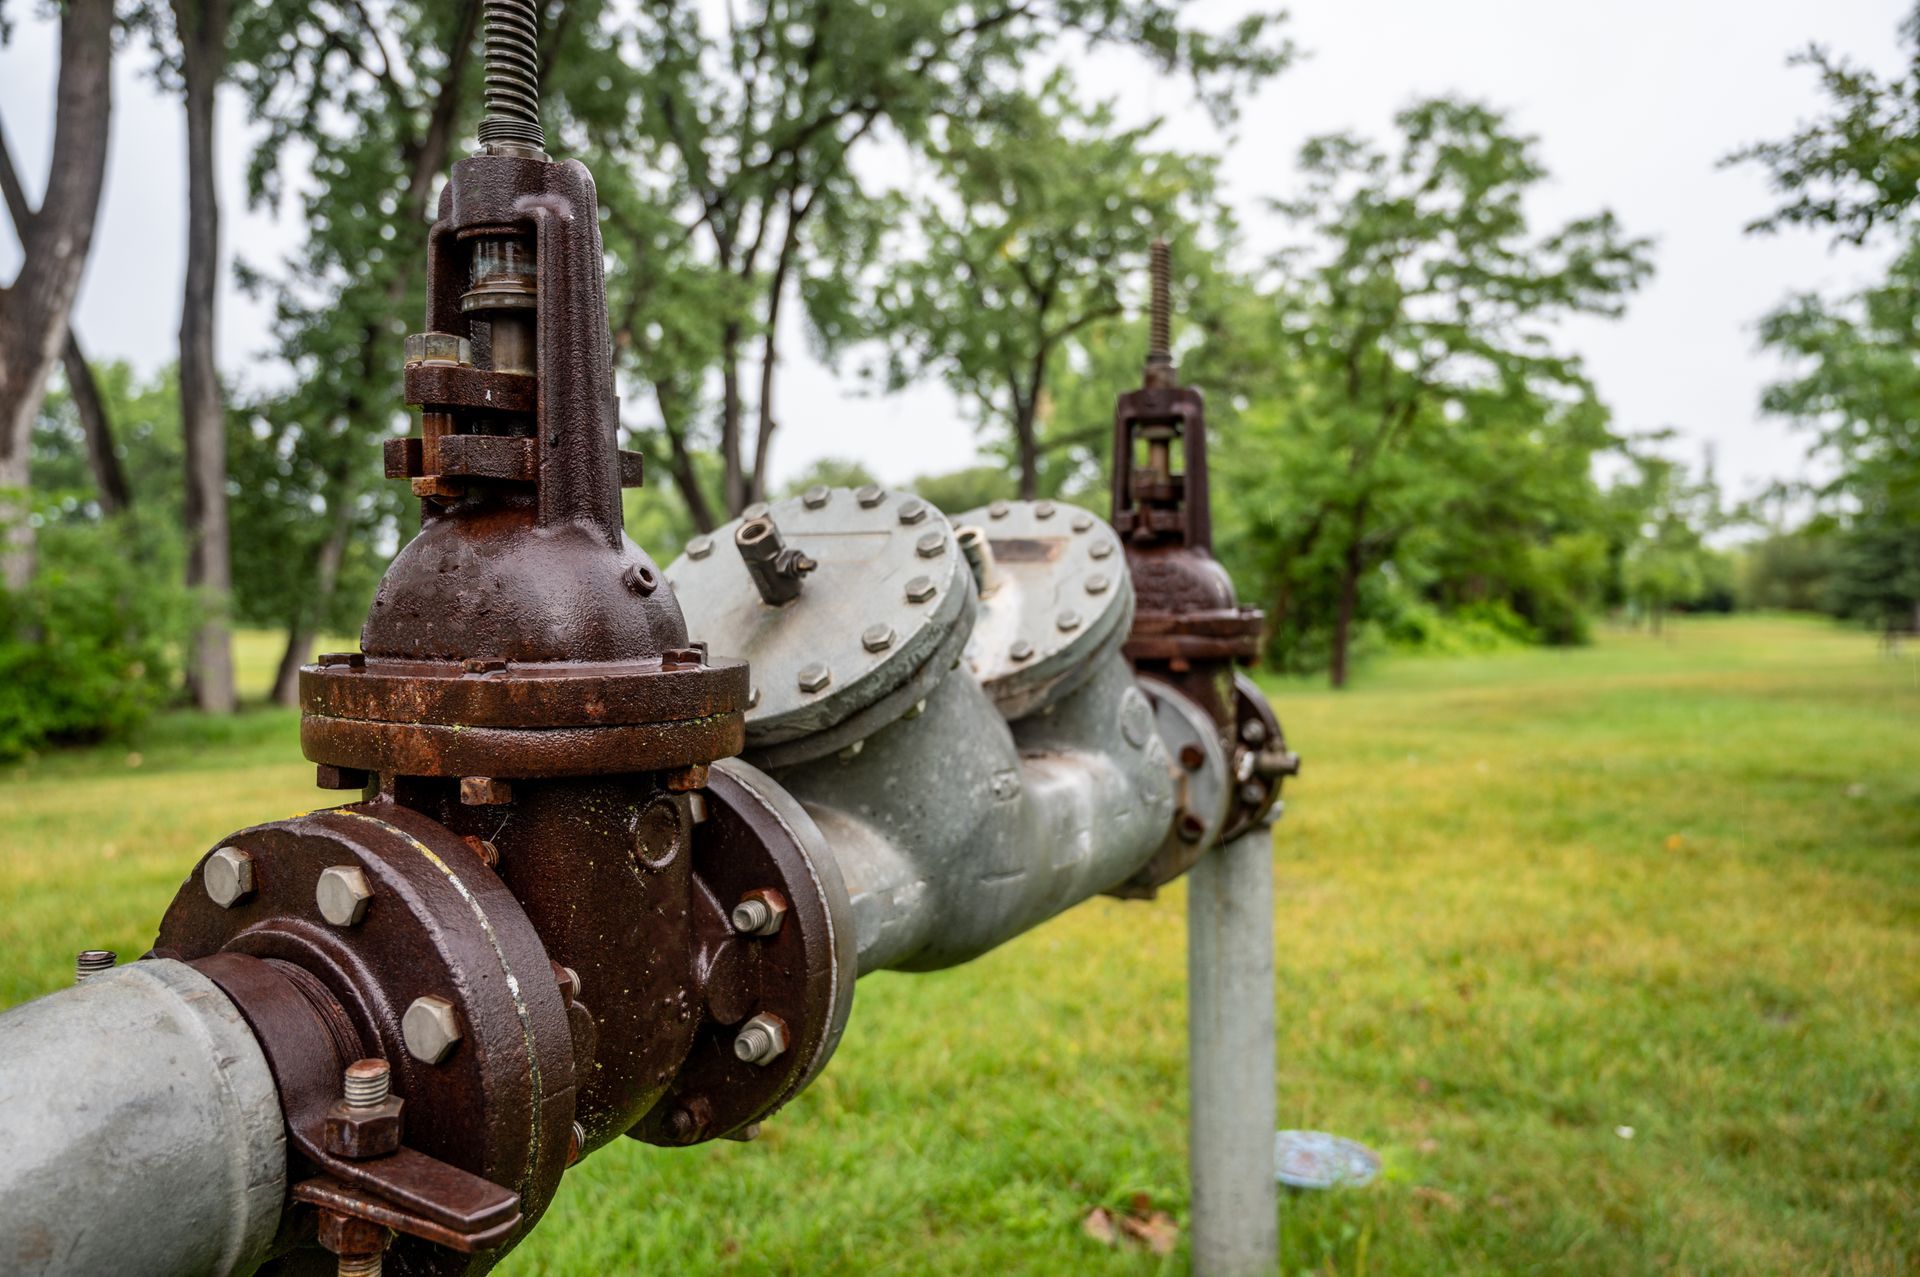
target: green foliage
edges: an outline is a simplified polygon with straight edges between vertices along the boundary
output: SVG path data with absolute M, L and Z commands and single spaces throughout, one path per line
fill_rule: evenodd
M 908 484 L 908 488 L 948 515 L 956 515 L 1016 495 L 1016 480 L 1005 466 L 988 464 L 935 475 L 918 476 Z
M 35 572 L 27 588 L 18 594 L 0 593 L 0 760 L 12 760 L 44 746 L 126 735 L 171 694 L 177 671 L 177 653 L 193 618 L 188 596 L 178 584 L 180 556 L 162 552 L 177 547 L 177 536 L 155 535 L 167 525 L 157 515 L 135 511 L 111 521 L 47 520 L 37 531 Z
M 1905 75 L 1881 77 L 1816 44 L 1793 59 L 1796 64 L 1813 67 L 1831 107 L 1827 114 L 1803 125 L 1787 139 L 1755 144 L 1730 157 L 1728 163 L 1756 163 L 1765 168 L 1785 203 L 1749 228 L 1761 232 L 1802 225 L 1830 230 L 1836 239 L 1860 244 L 1883 230 L 1906 227 L 1920 193 L 1920 56 L 1910 56 Z M 1909 48 L 1920 51 L 1920 4 L 1901 24 L 1900 34 Z
M 1886 282 L 1837 303 L 1808 294 L 1792 298 L 1761 323 L 1762 342 L 1787 357 L 1795 373 L 1770 387 L 1762 401 L 1767 410 L 1800 424 L 1814 436 L 1814 454 L 1832 465 L 1834 477 L 1814 493 L 1831 516 L 1837 537 L 1830 605 L 1841 614 L 1890 627 L 1920 626 L 1920 369 L 1915 334 L 1920 331 L 1920 233 L 1892 264 Z

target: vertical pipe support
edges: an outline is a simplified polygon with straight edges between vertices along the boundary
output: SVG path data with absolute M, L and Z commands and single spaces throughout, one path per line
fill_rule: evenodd
M 1277 1191 L 1274 1166 L 1276 1121 L 1272 829 L 1264 824 L 1204 854 L 1188 876 L 1189 958 L 1190 1168 L 1192 1190 L 1191 1265 L 1195 1277 L 1251 1277 L 1275 1273 L 1278 1264 Z

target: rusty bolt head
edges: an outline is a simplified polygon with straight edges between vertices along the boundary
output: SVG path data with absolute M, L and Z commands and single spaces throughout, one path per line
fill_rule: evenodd
M 317 664 L 324 668 L 339 668 L 344 667 L 351 670 L 364 670 L 366 659 L 364 653 L 356 652 L 346 653 L 321 653 L 317 658 Z
M 316 788 L 334 791 L 365 789 L 371 780 L 371 774 L 365 770 L 318 763 L 316 767 Z
M 1032 658 L 1035 653 L 1035 649 L 1032 643 L 1025 639 L 1018 639 L 1011 646 L 1009 654 L 1014 661 L 1023 662 Z
M 380 1271 L 379 1260 L 388 1240 L 387 1228 L 371 1221 L 329 1210 L 324 1210 L 319 1213 L 317 1240 L 323 1248 L 339 1257 L 338 1271 L 342 1274 L 371 1273 L 377 1275 Z
M 711 537 L 703 535 L 692 539 L 686 546 L 686 552 L 689 557 L 695 560 L 701 560 L 707 558 L 712 552 L 714 543 Z
M 822 509 L 831 501 L 832 489 L 825 484 L 816 484 L 807 488 L 802 495 L 803 504 L 809 509 Z
M 786 1025 L 779 1017 L 765 1012 L 754 1016 L 740 1029 L 734 1041 L 734 1054 L 743 1062 L 759 1065 L 769 1064 L 786 1050 L 789 1044 Z
M 916 550 L 919 556 L 925 558 L 933 558 L 942 554 L 947 546 L 945 533 L 935 530 L 922 535 L 916 543 Z
M 448 333 L 428 332 L 407 335 L 403 342 L 404 362 L 410 366 L 426 363 L 468 365 L 473 361 L 469 340 Z
M 1205 765 L 1206 758 L 1205 751 L 1199 744 L 1190 742 L 1181 747 L 1179 751 L 1179 760 L 1184 768 L 1190 771 L 1196 771 Z
M 410 1054 L 424 1063 L 437 1064 L 445 1060 L 462 1038 L 458 1015 L 452 1002 L 436 995 L 426 995 L 415 999 L 404 1014 L 402 1022 L 403 1039 Z
M 797 679 L 799 688 L 802 692 L 810 694 L 819 692 L 827 687 L 831 682 L 832 677 L 830 668 L 823 662 L 815 662 L 804 667 L 799 671 Z
M 1240 786 L 1239 797 L 1245 806 L 1256 807 L 1263 803 L 1267 796 L 1267 790 L 1262 784 L 1256 781 L 1249 781 Z
M 731 912 L 730 919 L 735 930 L 743 935 L 770 936 L 777 934 L 789 909 L 788 903 L 782 894 L 770 889 L 757 889 L 746 894 Z
M 316 903 L 323 918 L 334 926 L 347 927 L 356 925 L 364 918 L 373 894 L 369 881 L 363 869 L 356 865 L 338 865 L 322 870 L 316 886 Z
M 1004 500 L 996 500 L 989 505 L 989 517 L 997 520 L 1006 517 L 1010 511 L 1010 503 Z
M 1108 577 L 1103 574 L 1096 573 L 1088 578 L 1085 584 L 1086 592 L 1095 596 L 1105 593 L 1110 587 L 1111 582 Z
M 207 859 L 202 870 L 203 885 L 210 899 L 222 908 L 231 908 L 255 891 L 254 861 L 251 853 L 241 848 L 227 846 L 216 849 Z
M 886 492 L 881 486 L 868 484 L 861 487 L 856 491 L 855 496 L 858 503 L 862 508 L 873 508 L 883 503 L 886 498 Z
M 464 805 L 501 805 L 511 801 L 511 784 L 506 780 L 480 776 L 469 776 L 461 778 L 460 799 Z
M 1034 516 L 1038 519 L 1043 520 L 1051 518 L 1057 511 L 1057 506 L 1053 501 L 1043 500 L 1036 503 L 1033 509 Z
M 1096 560 L 1104 560 L 1112 555 L 1114 548 L 1113 541 L 1103 539 L 1094 543 L 1090 548 L 1089 553 Z
M 898 517 L 901 524 L 911 526 L 923 520 L 926 516 L 928 508 L 925 502 L 917 498 L 910 498 L 901 504 L 898 513 Z
M 883 623 L 868 627 L 862 634 L 862 645 L 870 653 L 880 653 L 891 647 L 897 636 L 892 627 Z
M 909 602 L 917 604 L 927 602 L 935 596 L 937 586 L 930 576 L 916 576 L 908 581 L 905 588 L 906 597 Z

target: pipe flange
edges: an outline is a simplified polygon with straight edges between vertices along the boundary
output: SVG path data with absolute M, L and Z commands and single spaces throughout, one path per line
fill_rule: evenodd
M 693 856 L 703 962 L 708 970 L 704 1018 L 687 1059 L 660 1102 L 628 1134 L 652 1144 L 683 1145 L 739 1133 L 784 1105 L 826 1067 L 850 1015 L 857 969 L 857 942 L 848 895 L 830 849 L 810 816 L 783 788 L 748 763 L 735 759 L 714 764 L 705 793 L 707 814 L 696 835 Z M 742 932 L 731 914 L 741 902 L 774 899 L 782 906 L 777 926 Z
M 1176 781 L 1175 818 L 1161 847 L 1138 873 L 1110 894 L 1127 898 L 1151 898 L 1160 887 L 1186 873 L 1206 850 L 1219 844 L 1234 800 L 1232 760 L 1211 717 L 1192 699 L 1167 682 L 1145 675 L 1139 681 L 1153 707 L 1156 730 L 1167 748 Z
M 224 953 L 260 959 L 314 981 L 337 1008 L 331 1032 L 342 1048 L 385 1058 L 393 1068 L 393 1092 L 406 1100 L 406 1145 L 520 1195 L 522 1236 L 549 1203 L 565 1168 L 575 1100 L 573 1046 L 566 1008 L 544 945 L 510 890 L 462 840 L 419 813 L 384 803 L 326 810 L 237 832 L 222 842 L 246 848 L 256 869 L 254 893 L 223 909 L 198 884 L 204 860 L 163 918 L 153 956 L 196 962 Z M 458 1040 L 433 1063 L 412 1051 L 406 1026 L 409 1009 L 431 998 L 447 1004 Z M 473 1257 L 402 1237 L 409 1272 L 482 1272 L 496 1257 Z M 318 890 L 327 872 L 352 869 L 365 884 L 364 908 L 329 919 Z M 301 1097 L 283 1096 L 283 1106 L 293 1111 Z M 321 1079 L 337 1087 L 337 1072 Z
M 1134 589 L 1117 533 L 1090 512 L 1057 501 L 998 501 L 956 517 L 955 524 L 983 532 L 988 550 L 980 584 L 981 613 L 965 653 L 967 664 L 1005 718 L 1013 722 L 1058 703 L 1086 681 L 1106 653 L 1118 647 L 1128 635 L 1134 613 Z

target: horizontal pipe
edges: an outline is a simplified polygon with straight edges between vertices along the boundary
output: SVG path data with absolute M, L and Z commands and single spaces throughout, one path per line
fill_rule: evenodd
M 112 1272 L 188 1277 L 250 1272 L 261 1262 L 278 1226 L 285 1192 L 284 1126 L 274 1081 L 254 1036 L 230 1000 L 207 978 L 184 963 L 148 959 L 94 975 L 84 983 L 0 1013 L 0 1273 L 38 1277 L 91 1277 Z

